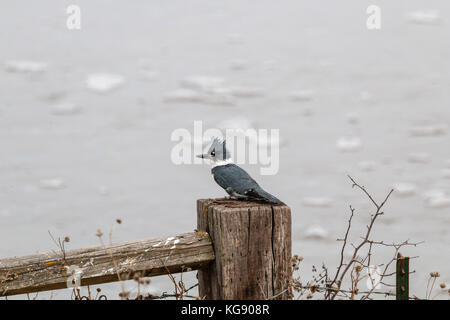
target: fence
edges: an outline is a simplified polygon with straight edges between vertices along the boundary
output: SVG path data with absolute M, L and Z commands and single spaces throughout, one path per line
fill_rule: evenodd
M 292 292 L 289 284 L 292 278 L 291 261 L 291 215 L 290 208 L 284 205 L 273 205 L 221 199 L 204 199 L 197 201 L 197 230 L 169 237 L 111 244 L 74 250 L 39 254 L 4 259 L 0 259 L 0 296 L 5 296 L 105 283 L 131 279 L 137 274 L 142 277 L 148 277 L 194 270 L 198 270 L 199 297 L 209 299 L 287 299 L 291 297 Z M 396 300 L 407 300 L 409 296 L 409 257 L 398 257 L 396 269 Z
M 290 292 L 288 285 L 291 278 L 291 217 L 290 208 L 286 206 L 243 202 L 223 199 L 205 199 L 197 201 L 197 231 L 164 238 L 127 242 L 66 251 L 38 254 L 4 259 L 0 259 L 0 296 L 5 296 L 67 288 L 74 284 L 84 286 L 130 279 L 136 274 L 146 277 L 198 269 L 199 296 L 208 299 L 288 299 Z

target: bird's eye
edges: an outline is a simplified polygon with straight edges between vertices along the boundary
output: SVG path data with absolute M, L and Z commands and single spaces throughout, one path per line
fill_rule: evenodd
M 213 150 L 211 153 L 211 156 L 215 156 L 215 152 Z

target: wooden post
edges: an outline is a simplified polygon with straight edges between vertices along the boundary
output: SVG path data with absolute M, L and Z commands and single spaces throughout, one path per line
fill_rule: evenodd
M 397 258 L 396 267 L 396 300 L 409 300 L 409 257 L 404 257 L 399 253 Z
M 216 260 L 198 271 L 199 289 L 199 296 L 208 299 L 288 299 L 291 294 L 290 282 L 292 273 L 290 264 L 291 256 L 291 217 L 290 208 L 285 205 L 273 205 L 260 203 L 222 199 L 205 199 L 197 201 L 197 217 L 198 229 L 209 233 L 213 244 Z

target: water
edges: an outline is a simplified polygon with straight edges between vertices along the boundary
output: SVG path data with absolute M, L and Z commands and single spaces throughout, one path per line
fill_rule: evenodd
M 401 253 L 420 257 L 412 261 L 411 292 L 423 298 L 429 271 L 440 271 L 439 283 L 450 281 L 449 259 L 450 181 L 448 177 L 449 150 L 450 98 L 448 1 L 378 1 L 382 14 L 382 30 L 366 30 L 366 1 L 286 1 L 282 4 L 269 1 L 220 3 L 207 1 L 153 1 L 117 2 L 80 0 L 82 30 L 69 31 L 66 27 L 68 1 L 9 1 L 0 12 L 0 136 L 1 145 L 0 164 L 0 257 L 17 256 L 56 249 L 47 231 L 56 236 L 70 236 L 69 249 L 99 244 L 97 228 L 107 234 L 117 217 L 124 222 L 113 231 L 114 241 L 164 236 L 193 230 L 196 226 L 195 199 L 225 195 L 212 179 L 207 165 L 175 165 L 170 161 L 171 133 L 179 127 L 192 131 L 194 120 L 202 120 L 205 128 L 241 124 L 257 128 L 280 128 L 280 172 L 274 176 L 259 176 L 259 165 L 244 166 L 263 187 L 290 205 L 293 213 L 293 252 L 304 257 L 303 278 L 309 279 L 312 265 L 337 265 L 340 245 L 335 240 L 345 232 L 349 203 L 356 207 L 354 240 L 364 232 L 370 205 L 364 195 L 352 188 L 345 174 L 350 174 L 381 200 L 393 186 L 400 192 L 392 196 L 374 232 L 374 239 L 391 242 L 409 239 L 426 243 Z M 170 282 L 166 276 L 153 279 L 152 290 L 170 291 Z M 197 95 L 198 86 L 208 86 L 212 80 L 226 88 Z M 101 286 L 111 298 L 117 297 L 119 284 Z M 67 298 L 71 293 L 64 289 L 54 293 L 53 298 Z M 379 263 L 386 261 L 392 252 L 381 249 Z M 187 283 L 196 282 L 192 274 Z

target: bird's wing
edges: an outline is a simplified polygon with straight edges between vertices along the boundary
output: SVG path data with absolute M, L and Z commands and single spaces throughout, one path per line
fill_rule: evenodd
M 260 188 L 256 181 L 252 179 L 246 171 L 234 164 L 229 164 L 223 166 L 213 167 L 212 172 L 215 180 L 223 189 L 231 188 L 235 192 L 239 194 L 244 195 L 246 191 L 251 189 Z
M 230 189 L 240 195 L 244 195 L 251 199 L 268 201 L 274 203 L 283 204 L 280 200 L 263 190 L 254 179 L 253 180 L 246 171 L 234 164 L 227 164 L 227 165 L 215 167 L 212 170 L 213 175 L 216 182 L 223 188 L 228 191 Z
M 263 189 L 259 187 L 254 189 L 249 190 L 246 194 L 249 198 L 252 198 L 258 200 L 262 200 L 267 201 L 278 204 L 284 204 L 283 202 L 274 196 L 263 190 Z

